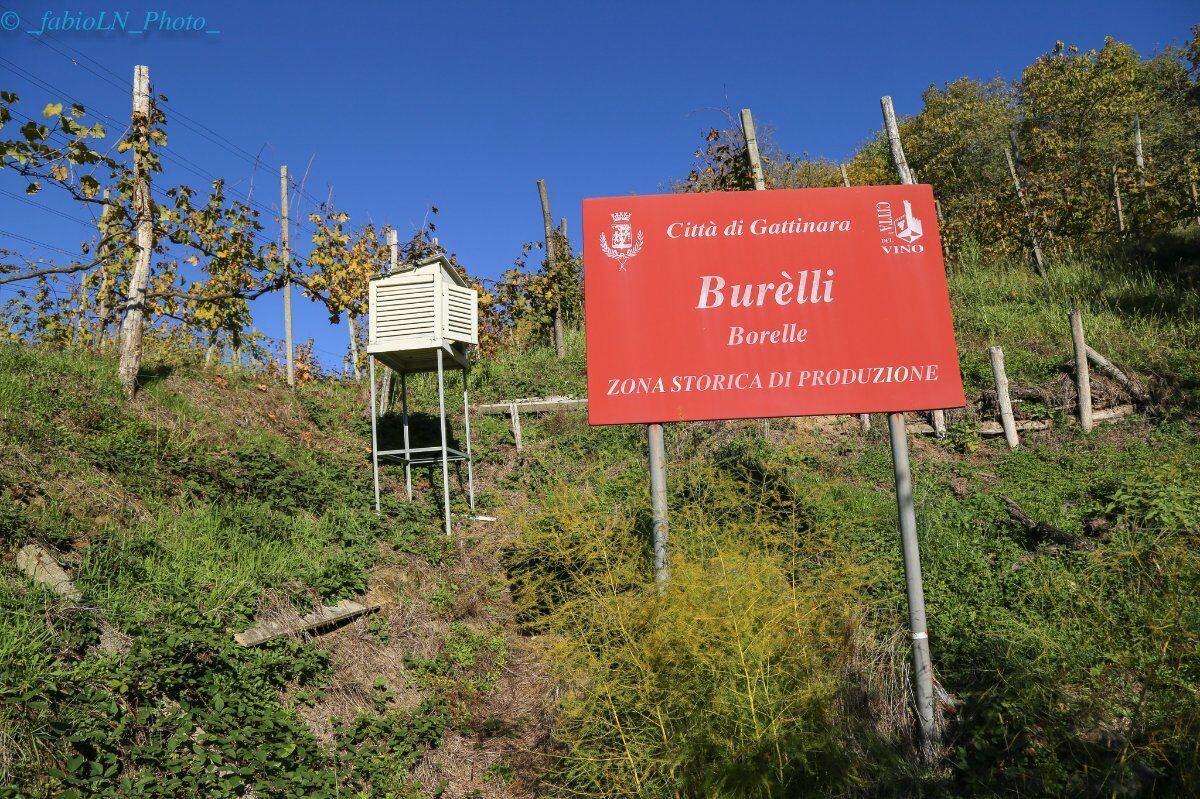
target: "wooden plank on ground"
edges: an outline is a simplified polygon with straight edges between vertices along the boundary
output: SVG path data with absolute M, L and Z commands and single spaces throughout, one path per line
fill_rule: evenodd
M 1131 404 L 1123 404 L 1125 405 L 1116 406 L 1109 408 L 1095 410 L 1092 415 L 1093 421 L 1114 421 L 1126 416 L 1131 415 L 1135 412 L 1135 407 Z
M 56 593 L 74 602 L 81 602 L 82 596 L 68 575 L 48 552 L 35 544 L 28 544 L 17 553 L 15 561 L 18 568 L 31 579 L 47 586 Z
M 255 646 L 278 637 L 318 629 L 349 620 L 358 616 L 379 609 L 381 602 L 365 605 L 349 600 L 344 600 L 332 606 L 322 606 L 315 611 L 298 619 L 285 621 L 263 621 L 234 636 L 236 642 L 243 646 Z
M 562 397 L 551 397 L 549 398 L 536 398 L 516 400 L 509 402 L 483 404 L 476 406 L 475 412 L 484 415 L 509 415 L 514 404 L 520 413 L 539 413 L 566 410 L 582 409 L 587 407 L 588 402 L 586 398 Z

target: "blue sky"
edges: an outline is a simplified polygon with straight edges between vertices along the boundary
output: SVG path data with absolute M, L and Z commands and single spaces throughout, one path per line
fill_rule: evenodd
M 46 102 L 73 98 L 112 118 L 128 119 L 133 65 L 149 64 L 154 88 L 197 125 L 169 124 L 169 151 L 245 193 L 254 170 L 245 153 L 262 155 L 253 198 L 266 209 L 278 210 L 278 165 L 285 162 L 298 177 L 312 159 L 306 193 L 323 200 L 330 191 L 356 222 L 392 223 L 404 232 L 421 223 L 430 204 L 439 206 L 439 236 L 475 274 L 495 278 L 519 253 L 521 243 L 542 236 L 535 180 L 547 179 L 555 219 L 565 216 L 577 244 L 582 197 L 655 192 L 688 171 L 702 131 L 725 121 L 720 109 L 752 108 L 760 128 L 769 127 L 784 150 L 843 160 L 880 124 L 878 97 L 891 93 L 900 114 L 916 113 L 923 89 L 964 76 L 1011 79 L 1059 39 L 1091 49 L 1113 35 L 1147 54 L 1186 40 L 1189 26 L 1200 20 L 1194 4 L 1182 2 L 996 3 L 714 3 L 352 2 L 97 3 L 0 0 L 0 11 L 20 15 L 16 31 L 0 30 L 0 86 L 20 94 L 24 112 L 35 116 Z M 93 15 L 129 11 L 128 29 L 142 28 L 147 12 L 204 17 L 206 32 L 56 32 L 42 41 L 25 31 L 40 29 L 45 14 Z M 89 232 L 79 224 L 0 193 L 0 228 L 74 252 Z M 314 337 L 323 362 L 339 366 L 346 342 L 345 322 L 332 328 L 322 307 L 300 300 L 296 337 Z M 271 296 L 255 303 L 255 325 L 270 335 L 281 336 L 281 301 Z M 164 183 L 207 184 L 177 160 L 168 163 Z M 47 257 L 62 257 L 0 235 L 0 245 Z M 0 173 L 0 190 L 21 193 L 24 184 L 10 173 Z M 81 210 L 41 199 L 75 219 L 87 219 Z M 302 252 L 308 237 L 292 233 Z

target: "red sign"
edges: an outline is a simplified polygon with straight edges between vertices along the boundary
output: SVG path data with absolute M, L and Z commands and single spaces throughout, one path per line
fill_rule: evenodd
M 965 405 L 931 187 L 917 185 L 690 194 L 587 199 L 583 206 L 589 417 L 593 425 L 940 409 Z

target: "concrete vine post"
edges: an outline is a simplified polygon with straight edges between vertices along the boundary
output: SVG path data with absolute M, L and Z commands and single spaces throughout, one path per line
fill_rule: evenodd
M 557 249 L 555 245 L 552 219 L 545 180 L 540 178 L 537 182 L 542 210 L 544 226 L 546 255 L 548 271 L 552 273 L 557 261 Z M 551 339 L 558 358 L 565 358 L 565 337 L 562 318 L 561 301 L 555 289 L 554 305 L 552 309 L 552 322 Z
M 134 149 L 134 170 L 133 202 L 136 224 L 137 251 L 130 281 L 129 293 L 120 333 L 120 352 L 118 378 L 127 399 L 132 399 L 137 389 L 137 381 L 143 350 L 143 334 L 146 296 L 149 280 L 152 253 L 155 246 L 153 224 L 153 203 L 151 195 L 149 166 L 147 162 L 148 150 L 150 143 L 151 113 L 149 67 L 138 64 L 134 72 L 132 128 L 137 144 Z
M 902 144 L 891 96 L 883 96 L 881 100 L 881 106 L 893 161 L 902 185 L 915 185 L 916 177 L 909 165 Z M 944 410 L 933 410 L 931 416 L 937 438 L 943 438 L 947 435 Z
M 291 289 L 291 265 L 289 239 L 289 207 L 288 203 L 289 187 L 288 170 L 286 165 L 282 165 L 280 173 L 281 207 L 281 242 L 282 256 L 286 278 L 283 289 L 287 383 L 290 387 L 295 385 L 295 376 Z

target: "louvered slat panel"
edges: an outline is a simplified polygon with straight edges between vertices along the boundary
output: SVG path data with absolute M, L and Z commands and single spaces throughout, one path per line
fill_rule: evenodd
M 382 285 L 376 289 L 374 306 L 372 311 L 375 315 L 374 331 L 377 338 L 383 339 L 416 336 L 434 335 L 436 326 L 435 281 L 427 281 Z

